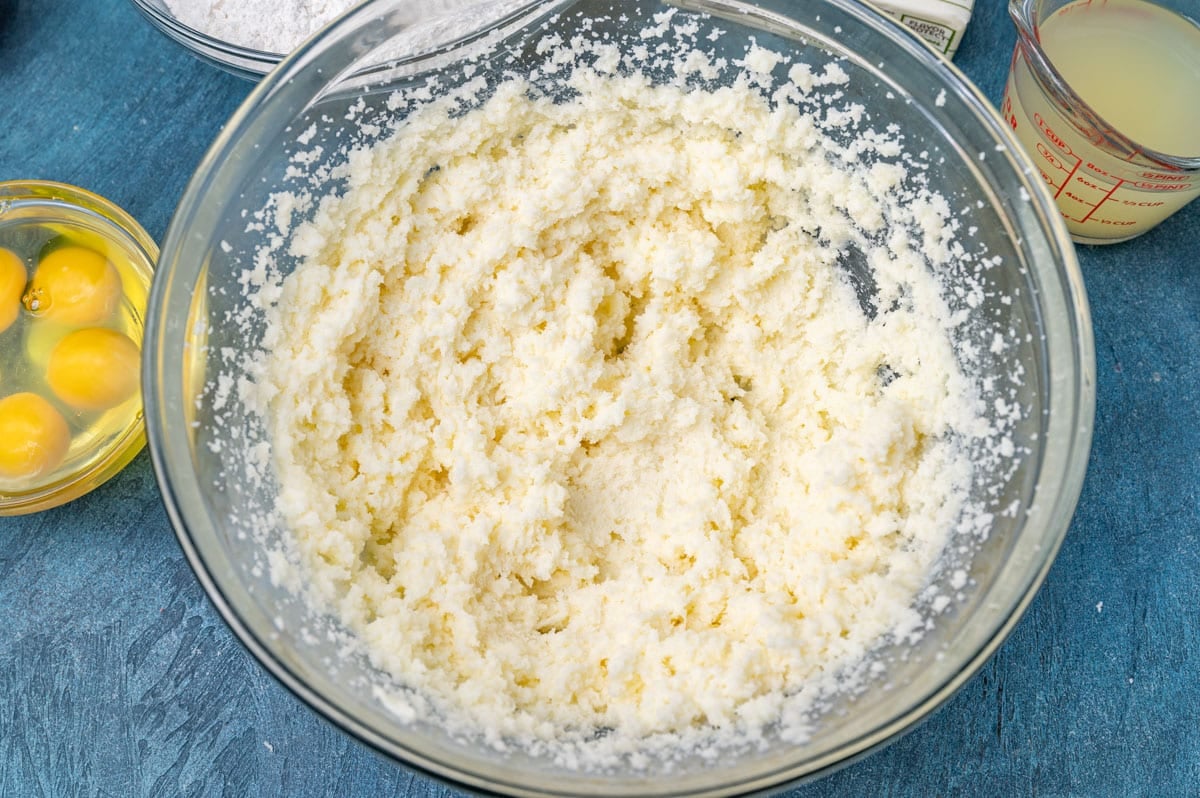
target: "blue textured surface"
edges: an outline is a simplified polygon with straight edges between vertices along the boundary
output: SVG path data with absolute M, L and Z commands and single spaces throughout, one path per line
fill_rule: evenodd
M 795 789 L 790 796 L 1155 796 L 1200 794 L 1200 501 L 1200 373 L 1193 365 L 1200 346 L 1200 202 L 1131 244 L 1079 249 L 1096 325 L 1098 404 L 1093 454 L 1078 513 L 1048 580 L 1013 635 L 976 678 L 923 725 L 892 745 L 820 781 Z M 451 792 L 373 754 L 326 723 L 277 684 L 238 644 L 204 596 L 175 542 L 144 452 L 122 474 L 91 495 L 56 510 L 0 523 L 0 796 L 435 796 Z M 125 0 L 0 0 L 0 179 L 43 178 L 78 184 L 115 200 L 160 240 L 178 198 L 209 142 L 251 87 L 202 63 L 152 30 Z M 980 0 L 956 63 L 995 101 L 999 99 L 1014 36 L 1000 0 Z

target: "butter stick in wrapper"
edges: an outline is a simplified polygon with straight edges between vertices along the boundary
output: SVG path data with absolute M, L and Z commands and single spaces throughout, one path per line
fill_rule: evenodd
M 871 4 L 895 18 L 930 44 L 932 48 L 951 59 L 955 53 L 972 14 L 974 0 L 871 0 Z

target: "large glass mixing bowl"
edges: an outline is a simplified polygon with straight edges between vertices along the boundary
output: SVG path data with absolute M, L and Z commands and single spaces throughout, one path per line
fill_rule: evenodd
M 260 84 L 218 137 L 187 189 L 167 234 L 150 301 L 144 360 L 145 409 L 150 449 L 166 505 L 184 551 L 215 606 L 252 653 L 283 683 L 336 725 L 387 755 L 453 784 L 490 793 L 529 795 L 729 795 L 768 789 L 821 774 L 896 737 L 932 712 L 978 670 L 1016 624 L 1052 564 L 1078 499 L 1090 445 L 1094 403 L 1094 354 L 1084 288 L 1069 238 L 1051 199 L 1021 149 L 986 100 L 949 64 L 901 29 L 854 0 L 764 0 L 753 5 L 732 0 L 693 0 L 669 6 L 650 1 L 541 0 L 469 33 L 467 3 L 375 0 L 365 3 L 288 58 Z M 528 38 L 536 27 L 575 31 L 581 14 L 608 17 L 614 42 L 668 7 L 703 13 L 724 33 L 718 44 L 737 57 L 751 40 L 819 66 L 836 58 L 852 82 L 823 89 L 843 91 L 882 124 L 893 123 L 936 164 L 927 177 L 959 213 L 966 244 L 996 265 L 981 274 L 988 290 L 966 297 L 953 291 L 957 265 L 947 266 L 948 303 L 971 314 L 957 345 L 986 353 L 997 332 L 1020 344 L 995 353 L 988 365 L 1025 412 L 1012 434 L 1017 450 L 1028 450 L 1013 473 L 993 474 L 975 490 L 997 512 L 969 553 L 934 572 L 958 597 L 920 641 L 878 652 L 890 665 L 886 680 L 871 681 L 857 696 L 836 700 L 806 743 L 768 736 L 767 745 L 718 759 L 690 759 L 604 773 L 576 771 L 516 748 L 502 753 L 419 719 L 405 723 L 375 687 L 387 680 L 359 654 L 343 654 L 346 638 L 335 619 L 317 616 L 284 583 L 272 583 L 265 550 L 286 535 L 271 512 L 275 498 L 263 428 L 253 414 L 242 412 L 236 354 L 256 347 L 263 330 L 263 310 L 252 298 L 255 251 L 271 233 L 271 217 L 255 222 L 274 193 L 302 186 L 295 173 L 339 162 L 348 143 L 386 134 L 391 91 L 422 83 L 434 71 L 447 87 L 465 74 L 458 60 L 504 41 L 504 52 L 525 67 L 544 57 Z

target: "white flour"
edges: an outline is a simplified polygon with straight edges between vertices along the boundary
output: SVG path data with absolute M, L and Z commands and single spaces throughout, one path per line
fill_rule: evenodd
M 358 4 L 359 0 L 163 0 L 180 22 L 211 37 L 243 47 L 268 53 L 283 55 L 294 49 L 316 32 Z M 425 0 L 420 7 L 421 22 L 396 38 L 406 50 L 413 51 L 454 39 L 477 30 L 522 4 L 525 0 L 488 0 L 479 4 L 467 0 Z
M 315 32 L 355 5 L 358 0 L 165 0 L 167 6 L 179 21 L 214 38 L 248 48 L 270 53 L 283 54 L 290 51 Z

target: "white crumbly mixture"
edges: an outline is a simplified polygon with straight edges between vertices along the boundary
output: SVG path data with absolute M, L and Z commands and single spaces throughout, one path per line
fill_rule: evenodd
M 358 0 L 164 0 L 167 7 L 178 21 L 209 36 L 244 47 L 269 53 L 282 54 L 289 52 L 315 32 L 357 4 Z
M 260 382 L 281 490 L 281 506 L 315 593 L 367 642 L 374 661 L 406 684 L 464 711 L 490 736 L 540 740 L 607 727 L 632 739 L 710 726 L 751 731 L 778 720 L 788 696 L 857 662 L 888 635 L 902 637 L 923 623 L 912 608 L 961 511 L 971 468 L 955 438 L 978 426 L 967 382 L 952 356 L 946 310 L 920 250 L 939 234 L 943 217 L 911 198 L 896 200 L 905 170 L 897 165 L 847 166 L 829 155 L 811 117 L 789 103 L 769 104 L 750 85 L 696 92 L 579 68 L 570 80 L 579 96 L 556 105 L 514 78 L 478 108 L 460 116 L 438 102 L 412 114 L 393 137 L 351 154 L 344 196 L 327 198 L 291 240 L 302 265 L 287 279 L 263 344 L 270 353 Z M 838 261 L 852 240 L 863 248 L 877 284 L 876 310 L 865 313 Z M 927 240 L 888 227 L 886 216 L 905 211 Z M 867 245 L 846 217 L 886 243 Z

